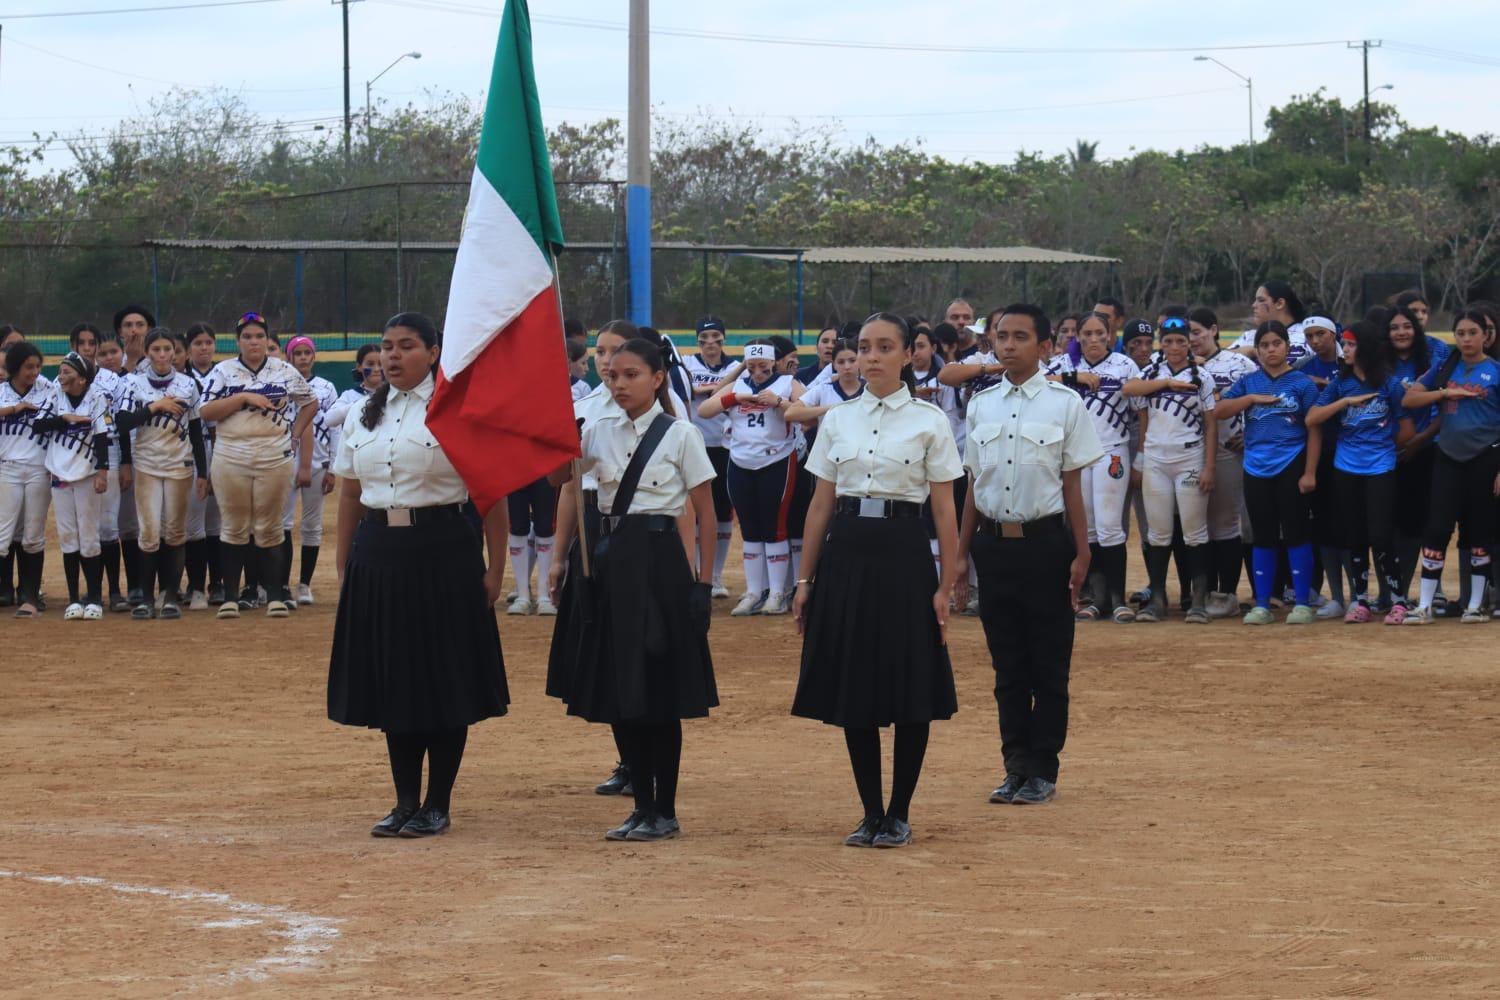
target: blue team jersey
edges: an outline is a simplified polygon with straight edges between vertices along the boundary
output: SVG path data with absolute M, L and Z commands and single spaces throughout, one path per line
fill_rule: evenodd
M 1460 359 L 1446 385 L 1476 386 L 1480 394 L 1470 398 L 1441 400 L 1439 404 L 1442 422 L 1438 446 L 1445 454 L 1457 461 L 1468 461 L 1500 441 L 1500 363 L 1486 357 L 1472 365 Z M 1419 379 L 1420 386 L 1429 389 L 1436 388 L 1438 371 L 1434 368 Z
M 1343 374 L 1330 381 L 1317 400 L 1318 405 L 1328 405 L 1346 397 L 1376 393 L 1373 399 L 1345 408 L 1341 414 L 1334 465 L 1339 470 L 1358 475 L 1377 475 L 1394 470 L 1397 460 L 1395 441 L 1405 412 L 1402 407 L 1405 388 L 1398 379 L 1391 377 L 1381 387 L 1370 386 L 1349 374 Z
M 1296 370 L 1315 378 L 1331 381 L 1338 373 L 1340 365 L 1337 358 L 1326 361 L 1315 354 L 1311 354 L 1296 365 Z
M 1428 370 L 1418 371 L 1412 358 L 1402 359 L 1395 359 L 1393 374 L 1407 389 L 1416 384 L 1426 372 L 1440 367 L 1452 351 L 1452 347 L 1444 342 L 1428 336 L 1426 340 L 1428 351 Z M 1415 430 L 1420 432 L 1427 428 L 1436 415 L 1437 411 L 1435 405 L 1406 410 L 1404 415 L 1412 419 Z
M 1318 402 L 1319 388 L 1304 371 L 1289 371 L 1273 378 L 1261 368 L 1246 375 L 1224 392 L 1221 399 L 1228 400 L 1248 395 L 1269 395 L 1278 397 L 1275 404 L 1255 404 L 1245 411 L 1244 446 L 1244 472 L 1259 478 L 1272 478 L 1284 470 L 1305 447 L 1307 434 L 1305 419 L 1307 412 Z

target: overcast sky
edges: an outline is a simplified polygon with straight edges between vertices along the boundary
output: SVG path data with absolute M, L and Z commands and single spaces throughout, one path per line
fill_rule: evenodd
M 1018 150 L 1058 153 L 1080 138 L 1097 141 L 1105 158 L 1144 148 L 1174 149 L 1242 141 L 1247 132 L 1246 89 L 1230 72 L 1192 57 L 1199 47 L 1334 41 L 1334 45 L 1208 51 L 1253 82 L 1257 137 L 1268 108 L 1321 86 L 1352 105 L 1361 91 L 1361 53 L 1345 48 L 1344 39 L 1385 39 L 1370 59 L 1370 86 L 1395 85 L 1377 98 L 1393 102 L 1407 122 L 1471 133 L 1500 131 L 1500 4 L 1495 0 L 1444 0 L 1415 7 L 1407 0 L 1264 0 L 1255 6 L 1186 0 L 1068 0 L 1046 3 L 857 0 L 652 1 L 652 100 L 655 114 L 734 114 L 775 129 L 837 121 L 843 140 L 917 141 L 949 158 L 1008 162 Z M 0 0 L 0 144 L 29 139 L 33 132 L 101 132 L 175 84 L 230 87 L 263 115 L 305 124 L 325 118 L 334 132 L 342 104 L 340 14 L 330 0 L 273 0 L 240 6 L 110 15 L 25 18 L 15 15 L 190 3 L 194 0 Z M 424 103 L 432 91 L 479 95 L 487 82 L 503 0 L 362 0 L 351 5 L 353 105 L 362 110 L 366 81 L 408 49 L 424 53 L 395 67 L 376 86 L 377 100 Z M 624 115 L 627 79 L 626 0 L 533 0 L 532 7 L 539 90 L 548 124 Z M 762 42 L 740 37 L 686 37 L 673 31 L 842 43 L 815 45 Z M 1038 54 L 961 51 L 963 47 L 1061 50 Z M 856 47 L 846 43 L 910 46 L 913 52 Z M 1174 52 L 1087 51 L 1179 47 Z

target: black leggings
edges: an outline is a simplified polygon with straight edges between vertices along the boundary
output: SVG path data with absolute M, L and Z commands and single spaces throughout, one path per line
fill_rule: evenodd
M 450 812 L 451 796 L 466 745 L 467 726 L 454 729 L 428 733 L 385 733 L 399 807 L 415 808 L 420 797 L 423 760 L 425 754 L 428 762 L 428 794 L 423 806 L 445 813 Z
M 1274 549 L 1279 543 L 1289 549 L 1305 544 L 1309 539 L 1311 525 L 1308 499 L 1300 490 L 1298 483 L 1304 472 L 1307 452 L 1302 451 L 1282 470 L 1272 477 L 1261 477 L 1245 472 L 1243 489 L 1255 546 Z
M 845 737 L 857 788 L 867 819 L 878 820 L 888 814 L 904 821 L 908 819 L 910 805 L 920 774 L 928 743 L 930 728 L 928 723 L 895 725 L 893 782 L 889 807 L 884 807 L 882 799 L 881 752 L 879 728 L 845 728 Z
M 544 476 L 510 495 L 506 499 L 509 518 L 509 533 L 518 536 L 528 535 L 534 530 L 537 537 L 542 538 L 552 537 L 555 532 L 555 522 L 558 494 Z
M 1423 548 L 1445 554 L 1455 523 L 1459 526 L 1458 544 L 1460 548 L 1488 549 L 1494 540 L 1496 510 L 1494 492 L 1495 479 L 1500 469 L 1500 446 L 1492 446 L 1466 462 L 1457 461 L 1438 449 L 1434 463 L 1427 525 L 1423 535 Z
M 654 813 L 669 820 L 675 818 L 675 799 L 681 762 L 682 730 L 680 720 L 666 723 L 621 723 L 614 726 L 617 746 L 629 771 L 637 811 L 647 814 Z
M 729 493 L 728 482 L 729 449 L 723 446 L 706 448 L 716 475 L 712 482 L 711 490 L 715 510 L 716 522 L 725 523 L 732 521 L 734 509 Z
M 1363 475 L 1336 469 L 1335 484 L 1339 506 L 1344 518 L 1344 532 L 1357 598 L 1363 603 L 1368 602 L 1369 554 L 1373 548 L 1375 565 L 1385 586 L 1398 595 L 1400 591 L 1400 565 L 1394 542 L 1397 490 L 1397 475 L 1394 471 L 1372 475 Z

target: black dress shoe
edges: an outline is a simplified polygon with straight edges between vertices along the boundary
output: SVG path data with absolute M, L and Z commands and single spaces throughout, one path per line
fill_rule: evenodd
M 893 848 L 906 846 L 910 842 L 912 835 L 911 827 L 906 821 L 894 816 L 887 816 L 873 841 L 873 847 L 878 848 Z
M 867 848 L 872 847 L 877 836 L 881 829 L 885 817 L 866 817 L 854 831 L 846 837 L 844 842 L 845 846 Z
M 622 763 L 617 763 L 613 772 L 607 780 L 595 786 L 594 793 L 601 795 L 611 795 L 634 794 L 631 786 L 629 768 Z
M 400 828 L 399 837 L 411 839 L 434 836 L 445 832 L 451 825 L 448 813 L 439 811 L 430 807 L 422 807 Z
M 1007 773 L 1003 783 L 993 791 L 989 799 L 989 803 L 1006 804 L 1012 804 L 1017 794 L 1025 784 L 1026 779 L 1019 775 L 1012 773 Z
M 371 828 L 371 835 L 375 837 L 390 838 L 398 837 L 401 830 L 417 811 L 417 806 L 407 806 L 398 804 L 385 818 Z
M 1040 777 L 1033 777 L 1028 779 L 1015 796 L 1013 800 L 1015 804 L 1041 804 L 1049 801 L 1056 795 L 1056 783 Z
M 630 841 L 656 841 L 676 838 L 680 833 L 680 826 L 676 818 L 665 818 L 653 812 L 641 820 L 628 834 L 626 839 Z
M 627 839 L 630 832 L 645 819 L 645 814 L 640 810 L 634 810 L 622 824 L 605 832 L 605 839 L 611 841 L 623 841 Z

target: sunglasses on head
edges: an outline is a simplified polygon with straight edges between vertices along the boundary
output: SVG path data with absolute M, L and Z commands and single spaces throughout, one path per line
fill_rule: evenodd
M 247 312 L 240 317 L 238 321 L 239 324 L 252 323 L 265 324 L 266 321 L 262 314 L 255 312 Z
M 1163 321 L 1160 326 L 1160 330 L 1164 332 L 1169 331 L 1188 331 L 1189 325 L 1186 320 L 1179 318 L 1168 318 Z

